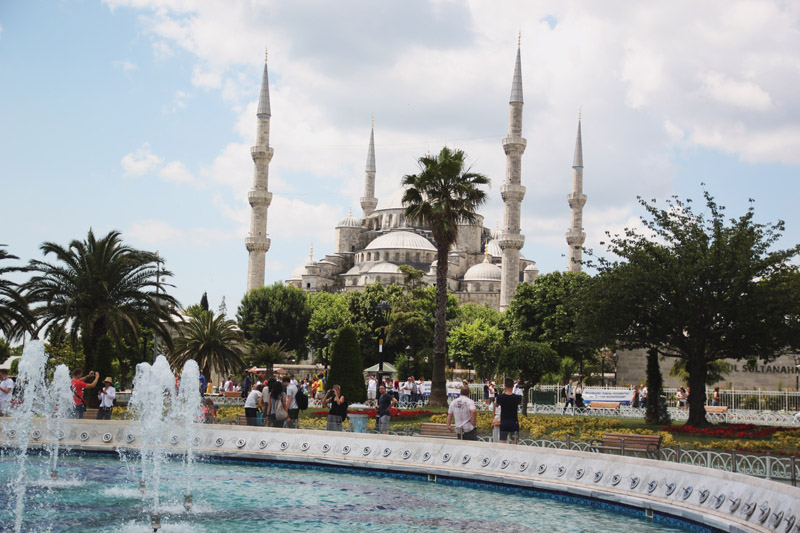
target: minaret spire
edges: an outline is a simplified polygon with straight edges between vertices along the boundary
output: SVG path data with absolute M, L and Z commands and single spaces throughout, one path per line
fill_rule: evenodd
M 360 200 L 364 217 L 368 216 L 375 208 L 378 202 L 375 196 L 375 182 L 376 168 L 375 159 L 374 136 L 374 115 L 372 119 L 370 138 L 365 171 L 365 184 L 364 195 Z
M 567 271 L 572 272 L 580 272 L 582 268 L 582 246 L 585 241 L 585 233 L 582 226 L 583 210 L 587 197 L 582 191 L 583 179 L 583 162 L 581 128 L 581 114 L 579 110 L 579 116 L 572 171 L 572 193 L 568 195 L 568 204 L 571 210 L 571 225 L 566 235 L 566 240 L 569 247 Z
M 524 244 L 524 237 L 520 232 L 521 202 L 525 194 L 525 187 L 521 185 L 521 158 L 527 142 L 522 136 L 522 122 L 523 100 L 521 65 L 521 42 L 519 39 L 511 90 L 508 137 L 503 140 L 503 146 L 507 161 L 505 182 L 501 188 L 501 196 L 504 202 L 504 224 L 498 243 L 502 251 L 500 311 L 507 309 L 520 281 L 520 250 Z
M 273 156 L 273 150 L 269 145 L 269 133 L 271 114 L 269 95 L 269 87 L 267 61 L 267 55 L 265 50 L 265 62 L 257 112 L 257 132 L 256 145 L 251 148 L 251 156 L 255 165 L 253 187 L 248 194 L 248 200 L 251 207 L 250 231 L 244 242 L 249 253 L 247 291 L 263 286 L 265 278 L 265 255 L 270 246 L 270 240 L 267 236 L 267 211 L 273 195 L 268 191 L 268 178 L 269 164 Z

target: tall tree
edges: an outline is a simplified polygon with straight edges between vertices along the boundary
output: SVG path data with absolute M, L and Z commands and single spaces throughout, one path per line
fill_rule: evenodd
M 202 296 L 199 304 L 201 308 L 205 311 L 209 311 L 209 304 L 207 294 L 207 292 L 204 292 Z
M 178 333 L 169 359 L 172 366 L 181 369 L 189 359 L 194 359 L 205 376 L 209 378 L 212 369 L 223 375 L 229 375 L 236 374 L 244 368 L 242 347 L 243 335 L 234 321 L 226 319 L 223 315 L 215 315 L 211 310 L 190 317 L 178 326 Z
M 170 326 L 172 322 L 172 309 L 178 305 L 176 300 L 165 291 L 169 285 L 162 280 L 172 275 L 158 265 L 163 261 L 154 253 L 138 250 L 123 244 L 118 231 L 112 231 L 98 240 L 91 229 L 85 241 L 74 240 L 66 247 L 48 241 L 41 246 L 43 254 L 54 258 L 53 262 L 31 260 L 29 269 L 35 273 L 24 286 L 27 299 L 35 305 L 34 312 L 39 321 L 39 332 L 52 326 L 62 328 L 67 332 L 73 345 L 79 340 L 85 357 L 84 370 L 95 370 L 106 376 L 111 370 L 111 360 L 100 354 L 100 342 L 108 335 L 118 351 L 124 338 L 136 344 L 142 327 L 150 327 L 171 347 Z
M 689 425 L 705 426 L 705 386 L 709 363 L 726 358 L 769 361 L 786 350 L 800 348 L 800 272 L 788 262 L 800 252 L 800 245 L 787 249 L 774 249 L 785 223 L 756 224 L 752 205 L 741 217 L 726 220 L 724 210 L 706 190 L 704 212 L 694 213 L 690 201 L 673 198 L 664 209 L 639 199 L 648 216 L 642 218 L 644 230 L 629 228 L 623 234 L 610 237 L 609 251 L 619 257 L 619 261 L 599 260 L 600 271 L 590 304 L 584 310 L 595 324 L 621 347 L 655 349 L 661 356 L 685 360 L 691 389 Z
M 306 293 L 299 289 L 277 282 L 270 286 L 256 288 L 245 295 L 237 311 L 238 323 L 247 340 L 259 344 L 271 344 L 281 341 L 289 351 L 302 350 L 305 346 L 305 339 L 311 314 Z
M 502 330 L 496 325 L 490 323 L 482 318 L 469 322 L 464 322 L 457 327 L 450 330 L 448 337 L 448 350 L 452 359 L 462 364 L 471 365 L 475 370 L 479 378 L 492 379 L 497 369 L 499 355 L 504 346 L 504 336 Z
M 546 343 L 528 341 L 515 339 L 502 350 L 498 366 L 499 370 L 509 375 L 519 375 L 521 385 L 523 389 L 523 396 L 526 400 L 522 404 L 522 415 L 527 417 L 527 399 L 529 395 L 529 390 L 539 382 L 545 374 L 556 371 L 560 365 L 557 353 Z
M 658 351 L 652 348 L 648 350 L 647 359 L 647 387 L 646 410 L 645 419 L 647 423 L 654 424 L 670 424 L 670 417 L 666 403 L 666 399 L 663 394 L 663 381 L 660 369 Z
M 366 400 L 367 394 L 363 373 L 363 365 L 358 338 L 356 331 L 352 326 L 346 325 L 337 331 L 331 346 L 331 367 L 326 388 L 338 384 L 341 388 L 342 393 L 348 403 L 362 402 Z
M 445 145 L 437 155 L 427 155 L 418 159 L 419 173 L 404 176 L 403 183 L 407 188 L 403 197 L 406 217 L 429 225 L 437 248 L 436 287 L 436 299 L 433 370 L 430 401 L 431 406 L 447 406 L 445 371 L 446 355 L 446 325 L 448 257 L 451 247 L 456 243 L 459 224 L 473 224 L 477 222 L 477 210 L 486 201 L 486 192 L 480 187 L 489 184 L 489 178 L 466 167 L 466 154 L 461 150 L 452 150 Z
M 8 274 L 25 270 L 25 267 L 17 266 L 0 266 L 0 331 L 6 338 L 11 339 L 19 338 L 25 333 L 31 331 L 34 323 L 34 319 L 29 309 L 28 304 L 23 296 L 19 285 L 7 278 Z M 2 247 L 6 245 L 0 245 L 0 261 L 14 259 L 19 258 L 9 253 Z

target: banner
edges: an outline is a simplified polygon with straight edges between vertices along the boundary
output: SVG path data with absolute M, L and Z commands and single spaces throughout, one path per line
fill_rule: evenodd
M 446 385 L 447 396 L 451 398 L 459 397 L 462 384 L 462 382 L 458 381 L 453 381 L 451 382 L 447 382 Z M 431 381 L 426 381 L 418 384 L 418 390 L 420 395 L 426 396 L 430 396 Z
M 584 404 L 591 404 L 593 401 L 598 402 L 617 402 L 621 405 L 631 405 L 634 393 L 634 390 L 621 390 L 597 388 L 585 388 L 582 396 Z

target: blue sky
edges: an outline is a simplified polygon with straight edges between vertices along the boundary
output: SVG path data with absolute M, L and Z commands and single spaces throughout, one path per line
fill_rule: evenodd
M 490 228 L 503 218 L 499 190 L 506 170 L 501 141 L 506 134 L 509 96 L 517 36 L 521 30 L 525 102 L 523 134 L 529 141 L 523 160 L 525 254 L 545 273 L 564 269 L 572 156 L 578 110 L 583 109 L 586 246 L 597 249 L 605 230 L 617 231 L 637 221 L 636 198 L 700 197 L 702 181 L 732 215 L 741 214 L 753 197 L 759 221 L 787 220 L 785 247 L 800 241 L 797 176 L 800 165 L 800 53 L 800 9 L 794 3 L 759 1 L 640 3 L 622 2 L 459 2 L 442 0 L 394 2 L 115 0 L 8 1 L 0 3 L 0 241 L 24 261 L 40 257 L 38 246 L 46 240 L 61 243 L 117 228 L 130 245 L 160 252 L 173 272 L 174 293 L 185 306 L 197 302 L 205 290 L 213 307 L 225 296 L 232 313 L 246 289 L 247 254 L 243 242 L 250 218 L 246 199 L 254 169 L 248 152 L 255 139 L 255 112 L 265 47 L 269 47 L 272 112 L 270 187 L 274 197 L 268 216 L 267 283 L 285 279 L 308 255 L 313 242 L 315 258 L 332 251 L 335 223 L 351 209 L 359 216 L 370 121 L 375 116 L 378 198 L 397 189 L 402 175 L 416 171 L 415 158 L 446 144 L 466 150 L 475 169 L 491 177 L 490 201 L 482 212 Z

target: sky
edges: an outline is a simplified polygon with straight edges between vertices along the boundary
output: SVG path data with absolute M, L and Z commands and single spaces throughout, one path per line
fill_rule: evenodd
M 359 217 L 370 126 L 374 116 L 378 203 L 398 188 L 403 175 L 417 172 L 417 158 L 445 145 L 465 150 L 473 170 L 490 177 L 489 200 L 481 212 L 489 228 L 503 221 L 500 188 L 506 174 L 502 140 L 507 134 L 509 97 L 519 34 L 525 104 L 523 130 L 528 145 L 522 160 L 524 257 L 535 260 L 541 273 L 565 270 L 573 153 L 579 110 L 582 114 L 586 247 L 602 253 L 604 234 L 639 225 L 637 196 L 662 203 L 672 195 L 701 200 L 704 186 L 735 217 L 754 205 L 758 222 L 787 221 L 782 248 L 800 243 L 799 186 L 800 146 L 800 3 L 788 1 L 459 1 L 437 0 L 372 1 L 142 0 L 6 0 L 0 3 L 0 242 L 22 262 L 42 258 L 39 248 L 46 240 L 61 244 L 117 229 L 129 246 L 159 252 L 172 274 L 170 291 L 185 307 L 198 302 L 204 291 L 215 308 L 224 296 L 231 316 L 246 290 L 249 211 L 247 201 L 254 170 L 248 149 L 255 143 L 257 103 L 266 47 L 270 77 L 272 158 L 268 184 L 274 198 L 268 212 L 267 284 L 285 280 L 297 265 L 307 262 L 312 244 L 315 260 L 333 251 L 334 225 L 351 210 Z

